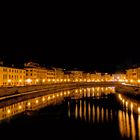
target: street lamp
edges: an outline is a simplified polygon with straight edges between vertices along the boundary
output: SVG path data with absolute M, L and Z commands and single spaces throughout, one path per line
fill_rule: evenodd
M 31 84 L 32 80 L 30 79 L 28 79 L 25 81 L 29 84 Z

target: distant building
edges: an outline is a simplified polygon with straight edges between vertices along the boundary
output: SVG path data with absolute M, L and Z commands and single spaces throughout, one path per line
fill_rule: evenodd
M 126 74 L 112 74 L 112 77 L 114 81 L 125 81 L 126 79 Z
M 83 71 L 70 71 L 70 77 L 71 81 L 75 82 L 82 81 L 83 77 Z

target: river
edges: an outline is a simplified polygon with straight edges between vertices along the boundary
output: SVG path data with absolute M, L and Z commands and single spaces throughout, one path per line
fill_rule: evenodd
M 64 91 L 59 92 L 30 99 L 18 102 L 6 101 L 1 105 L 0 112 L 0 133 L 5 137 L 9 136 L 12 138 L 19 139 L 20 137 L 27 138 L 51 139 L 83 139 L 81 138 L 89 139 L 93 139 L 122 140 L 126 139 L 139 140 L 140 138 L 140 104 L 135 100 L 130 99 L 121 94 L 115 93 L 115 87 L 91 87 L 89 88 L 82 88 Z

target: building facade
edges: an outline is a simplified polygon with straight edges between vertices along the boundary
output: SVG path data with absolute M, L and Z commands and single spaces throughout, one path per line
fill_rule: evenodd
M 39 66 L 39 64 L 35 63 L 35 64 L 31 62 L 25 64 L 26 76 L 26 85 L 38 85 L 50 83 L 55 82 L 55 71 L 52 69 L 47 69 L 44 67 Z
M 140 67 L 134 69 L 130 69 L 126 70 L 126 76 L 129 83 L 131 83 L 135 84 L 140 85 Z
M 8 87 L 15 86 L 23 86 L 25 85 L 25 81 L 26 77 L 25 78 L 26 74 L 26 71 L 23 69 L 16 68 L 10 67 L 8 67 L 0 66 L 0 86 Z

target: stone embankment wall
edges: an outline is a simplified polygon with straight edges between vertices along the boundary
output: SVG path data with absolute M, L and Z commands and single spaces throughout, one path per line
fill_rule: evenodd
M 60 89 L 66 87 L 78 87 L 83 86 L 81 87 L 88 86 L 114 86 L 119 84 L 120 83 L 112 82 L 87 82 L 89 83 L 85 82 L 86 83 L 82 82 L 80 84 L 80 82 L 78 83 L 58 83 L 54 84 L 40 85 L 25 86 L 19 87 L 0 87 L 0 97 L 1 97 L 14 94 L 18 93 L 22 93 L 40 90 L 44 89 L 45 90 L 46 88 L 46 91 L 49 90 L 57 89 L 58 88 Z
M 131 97 L 133 97 L 139 99 L 140 99 L 140 87 L 136 86 L 124 85 L 119 85 L 117 86 L 116 87 L 116 92 L 123 93 L 121 94 L 127 95 Z

